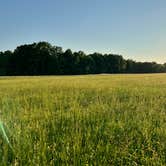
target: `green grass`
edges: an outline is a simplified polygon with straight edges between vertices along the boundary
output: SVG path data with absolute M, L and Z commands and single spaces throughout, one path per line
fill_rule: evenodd
M 76 165 L 104 165 L 166 165 L 166 74 L 144 74 L 140 75 L 97 75 L 79 76 L 35 77 L 0 77 L 0 118 L 3 122 L 13 149 L 8 145 L 1 134 L 0 137 L 0 165 L 45 165 Z

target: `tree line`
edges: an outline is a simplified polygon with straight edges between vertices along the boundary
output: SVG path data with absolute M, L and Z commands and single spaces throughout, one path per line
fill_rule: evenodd
M 157 73 L 166 72 L 166 64 L 158 64 L 155 62 L 137 62 L 129 59 L 125 60 L 121 55 L 111 54 L 107 54 L 95 53 L 86 55 L 83 51 L 73 52 L 69 49 L 65 51 L 60 47 L 56 46 L 52 46 L 50 43 L 46 42 L 37 42 L 39 43 L 27 44 L 19 46 L 13 51 L 8 51 L 0 52 L 0 76 L 27 75 L 71 75 L 88 74 L 111 73 Z

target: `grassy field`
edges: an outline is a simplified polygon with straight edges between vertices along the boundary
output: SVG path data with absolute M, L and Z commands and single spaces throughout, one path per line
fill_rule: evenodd
M 0 77 L 0 119 L 2 120 L 12 148 L 5 140 L 1 130 L 0 143 L 0 165 L 40 165 L 44 166 L 51 165 L 86 165 L 144 165 L 166 165 L 166 74 L 143 74 L 141 75 L 97 75 L 79 76 L 35 77 Z

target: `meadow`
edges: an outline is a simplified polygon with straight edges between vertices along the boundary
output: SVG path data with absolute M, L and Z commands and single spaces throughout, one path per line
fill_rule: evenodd
M 25 77 L 0 77 L 0 118 L 5 128 L 10 144 L 5 139 L 1 130 L 0 135 L 0 165 L 32 165 L 36 166 L 59 165 L 72 165 L 77 166 L 82 165 L 86 166 L 91 165 L 156 165 L 166 165 L 166 74 L 127 74 L 121 75 L 97 75 L 75 76 L 59 76 Z

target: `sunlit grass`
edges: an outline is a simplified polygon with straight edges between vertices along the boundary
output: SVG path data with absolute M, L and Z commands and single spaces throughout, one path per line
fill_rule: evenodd
M 6 143 L 1 134 L 0 139 L 0 165 L 95 165 L 165 165 L 166 161 L 166 74 L 144 74 L 140 75 L 97 75 L 79 76 L 35 77 L 0 77 L 0 117 L 4 124 L 8 136 L 13 149 Z

